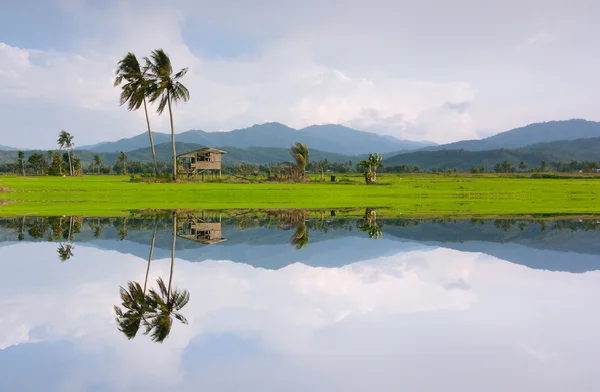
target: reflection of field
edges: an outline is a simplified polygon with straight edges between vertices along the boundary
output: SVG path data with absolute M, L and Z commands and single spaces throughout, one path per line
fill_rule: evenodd
M 342 183 L 277 184 L 273 183 L 241 184 L 223 183 L 160 183 L 150 184 L 129 182 L 127 177 L 111 176 L 91 176 L 71 178 L 53 177 L 0 177 L 0 185 L 16 192 L 0 192 L 0 200 L 16 201 L 0 208 L 0 215 L 34 214 L 39 215 L 125 215 L 130 210 L 147 209 L 303 208 L 387 207 L 404 216 L 502 216 L 540 214 L 566 214 L 573 215 L 600 214 L 600 205 L 597 201 L 600 185 L 597 179 L 570 178 L 554 179 L 535 179 L 518 177 L 417 175 L 413 176 L 388 175 L 378 176 L 379 184 L 367 186 L 359 183 L 359 176 L 338 178 Z

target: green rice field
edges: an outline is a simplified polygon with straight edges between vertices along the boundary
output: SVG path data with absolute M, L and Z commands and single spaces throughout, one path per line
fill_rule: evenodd
M 130 182 L 127 176 L 37 177 L 22 177 L 0 176 L 0 216 L 33 215 L 49 216 L 56 215 L 116 216 L 129 214 L 132 210 L 161 209 L 221 209 L 300 208 L 323 209 L 371 207 L 387 208 L 392 214 L 410 217 L 458 216 L 467 217 L 563 215 L 576 216 L 600 216 L 600 178 L 574 178 L 547 179 L 512 176 L 430 175 L 387 175 L 379 175 L 378 185 L 363 185 L 359 176 L 342 178 L 339 183 L 258 183 L 254 184 L 216 183 L 146 183 Z

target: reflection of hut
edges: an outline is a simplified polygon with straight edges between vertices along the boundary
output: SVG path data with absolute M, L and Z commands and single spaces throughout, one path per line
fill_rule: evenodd
M 227 152 L 220 150 L 213 148 L 203 148 L 201 149 L 177 155 L 178 167 L 183 173 L 189 177 L 201 173 L 203 181 L 205 173 L 212 173 L 216 178 L 217 170 L 219 177 L 221 176 L 222 164 L 222 155 Z
M 213 215 L 208 217 L 207 218 L 203 212 L 200 218 L 195 216 L 181 219 L 178 222 L 177 236 L 186 239 L 208 245 L 222 242 L 226 240 L 222 235 L 222 230 L 221 215 Z

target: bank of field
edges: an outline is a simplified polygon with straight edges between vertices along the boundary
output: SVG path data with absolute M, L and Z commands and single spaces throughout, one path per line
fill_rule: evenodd
M 182 183 L 131 183 L 128 177 L 110 176 L 59 177 L 0 177 L 0 216 L 25 215 L 84 215 L 103 216 L 128 214 L 131 210 L 154 209 L 222 209 L 245 208 L 311 208 L 326 209 L 360 207 L 389 207 L 394 214 L 406 216 L 517 216 L 546 214 L 600 216 L 600 178 L 541 179 L 483 176 L 448 176 L 426 175 L 402 176 L 389 174 L 378 178 L 380 185 L 333 183 L 280 184 Z

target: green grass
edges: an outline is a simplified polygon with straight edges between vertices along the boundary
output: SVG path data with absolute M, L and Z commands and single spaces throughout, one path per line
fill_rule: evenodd
M 126 176 L 48 177 L 16 177 L 0 176 L 0 189 L 7 188 L 13 192 L 0 192 L 0 216 L 31 215 L 73 215 L 108 216 L 127 215 L 131 210 L 152 209 L 223 209 L 246 208 L 306 208 L 325 209 L 359 207 L 388 207 L 394 214 L 413 217 L 444 216 L 523 216 L 547 214 L 551 215 L 600 216 L 600 178 L 533 179 L 520 177 L 409 175 L 411 176 L 388 175 L 378 177 L 380 185 L 316 183 L 300 184 L 162 183 L 131 183 Z M 349 179 L 357 182 L 361 179 L 357 176 Z

